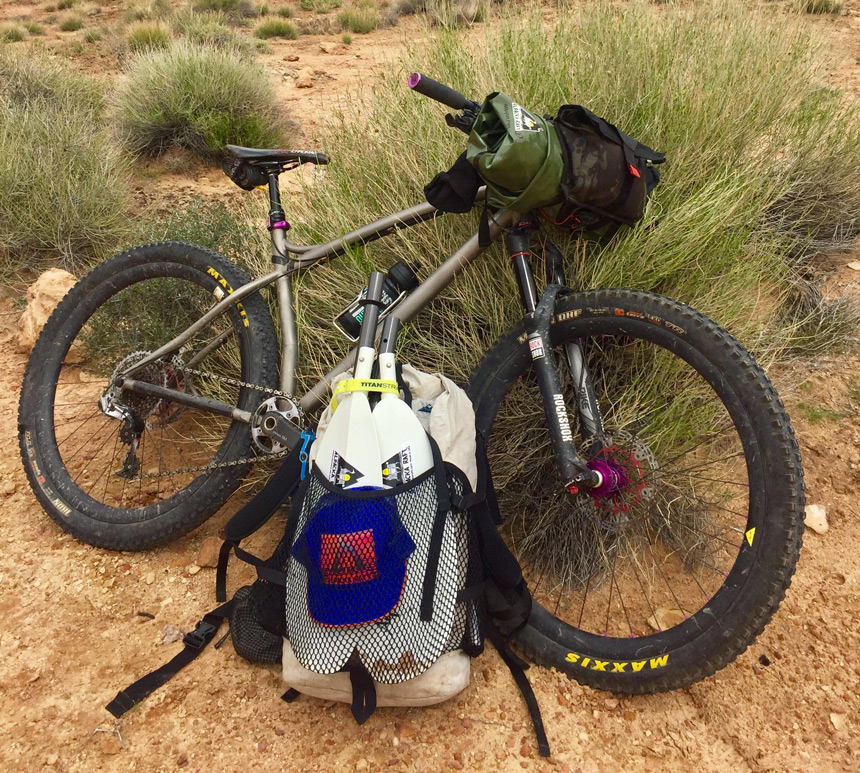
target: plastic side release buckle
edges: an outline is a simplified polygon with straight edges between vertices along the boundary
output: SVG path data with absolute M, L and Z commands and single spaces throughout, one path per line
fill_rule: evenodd
M 301 464 L 301 471 L 300 475 L 301 481 L 305 479 L 307 474 L 309 458 L 308 450 L 315 437 L 315 432 L 312 430 L 304 430 L 301 434 L 303 442 L 299 457 Z
M 183 639 L 183 644 L 197 650 L 201 650 L 208 642 L 217 630 L 217 627 L 206 621 L 198 621 L 194 631 L 186 633 Z

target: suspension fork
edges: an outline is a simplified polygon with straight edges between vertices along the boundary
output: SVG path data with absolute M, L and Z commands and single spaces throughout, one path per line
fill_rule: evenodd
M 587 367 L 584 347 L 581 341 L 564 343 L 564 353 L 574 392 L 583 443 L 587 456 L 591 457 L 605 445 L 605 439 L 599 405 L 593 383 Z M 547 242 L 544 253 L 547 283 L 567 286 L 564 270 L 563 256 L 557 245 Z
M 567 289 L 564 284 L 552 281 L 539 299 L 530 263 L 530 225 L 526 225 L 510 230 L 506 236 L 506 244 L 516 277 L 523 306 L 527 314 L 529 350 L 539 387 L 557 468 L 568 491 L 575 494 L 579 487 L 596 488 L 602 485 L 603 477 L 599 472 L 590 469 L 577 452 L 564 398 L 550 337 L 550 331 L 557 295 Z M 577 407 L 581 401 L 579 394 L 588 394 L 588 386 L 596 409 L 596 402 L 581 347 L 576 343 L 571 354 L 565 353 L 577 393 Z M 587 421 L 594 432 L 599 431 L 599 410 L 591 411 L 592 405 L 586 405 L 589 411 L 585 420 L 580 417 L 580 426 L 585 430 Z M 558 265 L 550 279 L 564 278 Z

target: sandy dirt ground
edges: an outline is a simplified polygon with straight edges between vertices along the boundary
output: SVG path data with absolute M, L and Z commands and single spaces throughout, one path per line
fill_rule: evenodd
M 18 394 L 27 356 L 17 348 L 15 326 L 21 311 L 17 289 L 6 287 L 0 300 L 0 556 L 0 770 L 123 771 L 437 770 L 694 771 L 860 771 L 860 540 L 860 359 L 842 356 L 781 365 L 771 373 L 789 405 L 803 455 L 809 502 L 826 507 L 830 531 L 807 534 L 796 577 L 777 616 L 749 650 L 719 674 L 684 691 L 627 699 L 581 687 L 555 671 L 533 668 L 528 672 L 542 709 L 553 753 L 551 761 L 539 759 L 524 704 L 506 668 L 492 649 L 473 663 L 472 685 L 454 701 L 426 709 L 380 709 L 362 728 L 353 723 L 347 706 L 303 697 L 289 706 L 279 699 L 284 687 L 277 670 L 248 666 L 228 646 L 208 650 L 189 668 L 117 723 L 103 707 L 121 687 L 170 659 L 181 646 L 161 642 L 167 625 L 186 631 L 214 604 L 214 570 L 195 566 L 204 539 L 217 536 L 239 499 L 192 534 L 161 549 L 143 553 L 116 553 L 88 547 L 65 534 L 40 510 L 25 481 L 15 441 Z M 349 86 L 372 77 L 373 68 L 396 50 L 403 26 L 360 37 L 343 53 L 324 53 L 319 43 L 338 43 L 339 35 L 306 36 L 295 42 L 274 42 L 272 52 L 261 57 L 286 107 L 299 116 L 309 143 L 317 120 Z M 202 167 L 179 174 L 160 167 L 157 175 L 140 173 L 137 191 L 143 204 L 165 199 L 176 205 L 196 194 L 228 199 L 235 191 L 217 171 Z M 857 95 L 860 90 L 860 0 L 851 0 L 845 16 L 811 21 L 835 39 L 834 83 Z M 835 255 L 829 293 L 855 293 L 860 273 L 847 267 L 860 253 Z M 82 57 L 82 69 L 111 76 L 119 70 L 110 52 Z M 283 523 L 278 517 L 248 543 L 262 555 L 272 546 Z M 44 17 L 42 6 L 2 2 L 0 18 Z M 292 76 L 306 64 L 317 72 L 312 89 L 296 89 Z M 232 589 L 251 580 L 249 572 L 235 567 L 230 582 Z M 119 13 L 117 3 L 102 4 L 106 24 Z M 824 417 L 804 409 L 805 404 L 825 407 Z M 51 33 L 49 42 L 62 46 L 64 33 Z

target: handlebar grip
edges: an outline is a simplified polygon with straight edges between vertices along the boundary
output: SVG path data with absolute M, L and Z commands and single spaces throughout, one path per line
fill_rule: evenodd
M 455 110 L 464 110 L 471 102 L 461 93 L 441 83 L 419 73 L 413 73 L 409 76 L 408 83 L 409 87 L 419 93 L 442 103 Z

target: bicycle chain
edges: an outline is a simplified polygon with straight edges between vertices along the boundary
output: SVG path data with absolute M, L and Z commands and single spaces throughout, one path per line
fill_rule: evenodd
M 249 463 L 283 458 L 289 454 L 291 450 L 285 450 L 279 453 L 263 456 L 254 456 L 226 462 L 215 463 L 194 467 L 189 467 L 155 473 L 148 473 L 140 474 L 131 479 L 136 481 L 163 477 L 167 475 L 175 475 L 212 470 L 244 465 Z M 300 425 L 304 425 L 304 414 L 293 396 L 280 390 L 255 384 L 185 366 L 178 368 L 182 373 L 212 378 L 230 385 L 253 389 L 272 396 L 281 397 L 290 400 L 299 412 Z

